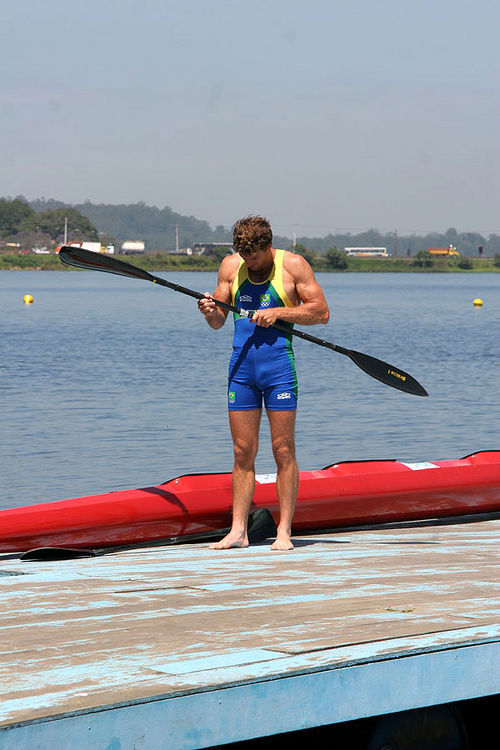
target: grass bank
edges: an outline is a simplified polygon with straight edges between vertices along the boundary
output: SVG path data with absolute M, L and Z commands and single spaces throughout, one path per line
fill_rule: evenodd
M 500 272 L 500 260 L 496 258 L 473 258 L 461 259 L 467 261 L 465 268 L 459 266 L 457 259 L 433 259 L 430 266 L 415 266 L 415 258 L 347 258 L 347 267 L 343 269 L 332 268 L 324 257 L 312 258 L 312 265 L 315 271 L 334 272 L 381 272 L 450 273 Z M 139 256 L 119 256 L 124 260 L 152 272 L 169 271 L 217 271 L 219 262 L 215 257 L 205 256 L 176 256 L 162 253 Z M 0 254 L 0 270 L 51 270 L 64 271 L 77 270 L 61 263 L 57 255 L 48 255 L 28 254 L 24 255 L 10 254 Z
M 115 256 L 125 261 L 149 271 L 217 271 L 219 263 L 215 258 L 200 256 L 174 256 L 166 254 L 147 254 L 143 256 Z M 77 271 L 81 270 L 62 263 L 57 255 L 52 254 L 48 255 L 28 254 L 24 255 L 2 254 L 0 258 L 0 270 L 38 270 Z
M 500 261 L 493 257 L 473 258 L 463 256 L 463 258 L 442 258 L 432 259 L 428 265 L 418 265 L 415 257 L 365 258 L 347 258 L 347 269 L 341 269 L 345 272 L 377 272 L 448 273 L 500 272 Z M 328 271 L 335 270 L 328 267 L 325 260 L 321 259 L 314 266 L 315 270 Z

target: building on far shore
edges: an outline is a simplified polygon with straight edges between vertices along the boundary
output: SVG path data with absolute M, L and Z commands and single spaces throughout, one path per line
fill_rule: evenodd
M 386 247 L 345 247 L 344 252 L 350 257 L 389 257 Z
M 218 247 L 227 247 L 231 253 L 235 253 L 234 252 L 233 242 L 195 242 L 192 246 L 193 253 L 198 255 L 202 255 L 211 251 Z
M 140 254 L 144 254 L 146 249 L 145 241 L 124 241 L 121 246 L 121 253 L 127 255 Z
M 444 248 L 436 247 L 432 247 L 426 248 L 430 255 L 440 257 L 459 256 L 460 254 L 452 244 L 448 245 L 450 246 Z

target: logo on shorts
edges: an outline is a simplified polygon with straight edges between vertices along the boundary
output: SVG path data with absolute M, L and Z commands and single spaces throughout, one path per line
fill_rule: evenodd
M 261 295 L 260 296 L 260 303 L 261 307 L 269 307 L 271 304 L 271 297 L 270 293 L 265 293 Z
M 235 404 L 236 396 L 236 395 L 234 391 L 229 391 L 228 396 L 229 403 L 233 404 L 234 402 Z
M 290 392 L 282 392 L 284 393 L 277 394 L 277 400 L 290 399 L 292 398 L 292 396 Z

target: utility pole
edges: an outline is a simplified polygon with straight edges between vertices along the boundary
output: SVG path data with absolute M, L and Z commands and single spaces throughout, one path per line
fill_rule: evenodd
M 399 256 L 398 255 L 398 233 L 396 229 L 395 231 L 395 242 L 394 249 L 395 257 Z
M 176 224 L 176 253 L 180 252 L 179 251 L 179 237 L 178 228 L 178 224 Z
M 68 222 L 67 217 L 65 217 L 64 232 L 64 245 L 67 245 L 67 234 Z

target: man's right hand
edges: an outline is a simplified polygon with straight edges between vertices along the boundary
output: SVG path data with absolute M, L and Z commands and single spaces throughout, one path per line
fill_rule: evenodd
M 203 298 L 198 301 L 198 308 L 200 311 L 206 318 L 212 316 L 216 310 L 216 305 L 212 297 L 209 292 L 205 292 Z

